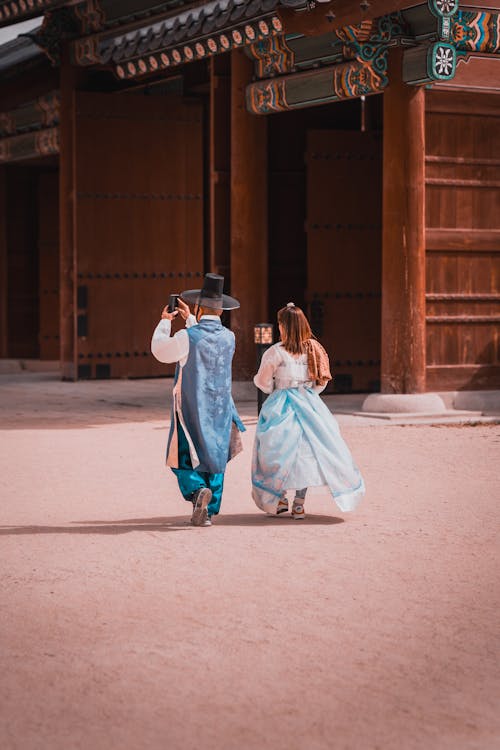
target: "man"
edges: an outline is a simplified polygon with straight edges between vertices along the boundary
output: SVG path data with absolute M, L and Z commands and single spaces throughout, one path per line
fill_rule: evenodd
M 223 311 L 240 307 L 237 300 L 223 293 L 224 277 L 214 274 L 206 274 L 202 290 L 188 290 L 181 294 L 176 311 L 169 312 L 167 307 L 163 310 L 160 322 L 153 333 L 151 350 L 156 359 L 164 363 L 177 362 L 173 393 L 172 419 L 167 448 L 167 464 L 176 474 L 180 490 L 185 500 L 193 503 L 191 522 L 194 526 L 210 526 L 212 517 L 220 511 L 226 462 L 241 450 L 239 432 L 245 429 L 237 413 L 231 394 L 231 365 L 235 347 L 234 334 L 222 325 L 220 318 Z M 186 322 L 186 328 L 171 336 L 171 322 L 179 313 Z M 195 305 L 195 315 L 190 314 L 190 309 L 186 301 Z

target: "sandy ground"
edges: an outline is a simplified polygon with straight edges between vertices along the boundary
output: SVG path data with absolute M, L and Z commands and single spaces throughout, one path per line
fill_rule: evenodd
M 246 424 L 245 451 L 228 468 L 222 512 L 211 529 L 191 528 L 173 477 L 163 466 L 166 426 L 161 386 L 147 383 L 51 385 L 8 379 L 1 383 L 0 480 L 1 507 L 0 548 L 0 741 L 1 750 L 233 750 L 317 750 L 494 750 L 500 746 L 498 608 L 499 426 L 456 427 L 394 426 L 339 418 L 345 436 L 365 476 L 369 493 L 356 514 L 341 514 L 323 490 L 314 491 L 307 501 L 307 520 L 269 519 L 255 508 L 249 494 L 249 468 L 255 424 L 253 404 L 243 405 Z

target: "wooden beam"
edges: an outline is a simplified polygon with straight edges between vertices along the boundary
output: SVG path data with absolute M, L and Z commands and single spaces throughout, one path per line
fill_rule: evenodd
M 30 130 L 36 130 L 42 128 L 49 128 L 58 124 L 59 120 L 59 110 L 60 100 L 58 91 L 54 90 L 40 97 L 33 101 L 28 102 L 17 108 L 10 111 L 0 113 L 0 136 L 3 137 Z
M 237 379 L 249 379 L 255 372 L 255 348 L 253 340 L 253 326 L 260 322 L 267 322 L 268 309 L 267 268 L 267 119 L 249 114 L 245 105 L 245 90 L 252 78 L 253 62 L 239 49 L 231 53 L 231 233 L 231 293 L 241 301 L 241 308 L 231 314 L 232 327 L 236 335 L 237 345 L 233 376 Z
M 500 57 L 492 54 L 472 53 L 468 57 L 459 61 L 457 65 L 455 76 L 449 80 L 436 83 L 432 88 L 438 91 L 456 91 L 486 93 L 498 95 L 500 91 Z
M 425 183 L 425 131 L 424 127 L 425 93 L 423 89 L 405 85 L 401 78 L 402 50 L 396 49 L 389 53 L 389 85 L 384 94 L 383 173 L 383 219 L 381 388 L 383 393 L 417 393 L 425 391 Z
M 444 114 L 464 114 L 496 117 L 500 117 L 500 96 L 491 96 L 489 93 L 475 93 L 472 101 L 470 92 L 452 91 L 446 91 L 446 93 L 433 89 L 426 91 L 426 108 L 427 112 Z M 471 111 L 471 102 L 473 102 L 473 108 Z
M 448 156 L 444 155 L 426 155 L 425 160 L 426 164 L 441 164 L 467 166 L 480 166 L 495 167 L 500 166 L 500 159 L 496 158 L 480 157 Z
M 426 243 L 427 251 L 451 252 L 455 251 L 478 252 L 500 252 L 500 230 L 496 229 L 491 229 L 431 227 L 426 229 Z
M 259 80 L 249 85 L 246 92 L 247 109 L 254 114 L 262 114 L 309 107 L 370 94 L 380 93 L 386 85 L 387 80 L 383 72 L 379 72 L 375 65 L 355 60 L 351 60 L 334 65 L 270 79 Z
M 464 315 L 432 315 L 426 316 L 426 322 L 429 324 L 443 324 L 447 325 L 456 324 L 496 324 L 500 323 L 500 315 Z
M 7 175 L 5 166 L 0 166 L 0 358 L 6 358 L 8 354 L 7 304 L 8 294 L 8 276 L 7 253 L 7 212 L 6 197 L 7 193 L 6 184 Z
M 6 138 L 0 139 L 0 163 L 6 163 L 18 161 L 44 156 L 57 155 L 59 152 L 59 127 L 41 129 L 31 133 L 24 133 Z
M 1 111 L 5 112 L 22 108 L 28 101 L 32 101 L 46 95 L 51 91 L 59 89 L 59 68 L 51 67 L 48 60 L 44 60 L 42 64 L 36 67 L 22 71 L 22 64 L 16 70 L 16 74 L 11 77 L 7 77 L 2 82 Z
M 426 184 L 431 186 L 440 187 L 450 187 L 468 189 L 474 188 L 491 189 L 496 189 L 500 187 L 500 181 L 496 180 L 474 179 L 442 178 L 426 178 Z
M 62 54 L 60 74 L 61 86 L 60 131 L 60 200 L 59 204 L 60 242 L 60 358 L 62 378 L 66 380 L 77 380 L 76 296 L 77 276 L 76 219 L 75 136 L 75 72 L 70 63 L 67 47 Z
M 426 302 L 455 302 L 459 303 L 476 302 L 500 302 L 500 293 L 426 293 Z
M 337 0 L 330 4 L 320 3 L 311 11 L 296 12 L 290 9 L 284 9 L 280 11 L 285 33 L 298 33 L 306 35 L 318 35 L 328 33 L 347 25 L 357 24 L 419 4 L 410 0 L 373 0 L 367 9 L 363 10 L 358 2 L 354 3 L 350 0 Z
M 496 11 L 500 11 L 500 0 L 465 0 L 462 2 L 460 2 L 460 10 L 476 9 L 481 10 L 486 10 L 492 12 Z

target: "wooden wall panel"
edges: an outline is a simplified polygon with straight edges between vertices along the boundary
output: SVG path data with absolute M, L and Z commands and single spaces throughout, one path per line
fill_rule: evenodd
M 309 312 L 306 297 L 308 285 L 307 272 L 307 169 L 306 165 L 307 135 L 309 130 L 343 131 L 348 130 L 359 131 L 363 120 L 360 100 L 349 100 L 344 102 L 275 114 L 268 118 L 269 198 L 269 320 L 276 322 L 276 312 L 289 301 L 293 301 Z M 381 130 L 381 111 L 382 96 L 369 97 L 365 105 L 365 122 L 370 125 L 369 130 Z M 326 184 L 322 186 L 325 193 L 329 192 L 332 175 L 328 172 Z
M 39 343 L 38 339 L 39 323 L 37 224 L 37 185 L 36 172 L 29 167 L 14 166 L 7 169 L 7 271 L 8 277 L 7 314 L 8 358 L 39 358 Z
M 162 365 L 154 360 L 149 349 L 151 335 L 170 293 L 199 286 L 203 269 L 203 164 L 202 115 L 200 102 L 159 96 L 153 97 L 77 93 L 76 99 L 76 145 L 77 319 L 78 365 L 80 377 L 149 376 L 173 372 L 173 366 Z
M 352 131 L 309 131 L 307 149 L 307 204 L 308 298 L 313 328 L 330 355 L 335 376 L 332 387 L 337 390 L 368 391 L 378 390 L 380 384 L 381 225 L 381 138 L 375 134 Z
M 40 360 L 58 360 L 60 355 L 59 312 L 60 297 L 59 292 L 59 175 L 57 171 L 51 172 L 41 172 L 38 178 L 38 240 L 39 262 L 39 292 L 40 314 L 39 332 Z
M 80 196 L 78 208 L 79 226 L 79 242 L 92 249 L 80 256 L 79 273 L 97 272 L 114 274 L 119 271 L 133 273 L 187 272 L 200 269 L 196 251 L 202 241 L 198 223 L 201 199 L 186 202 L 176 199 L 163 200 L 153 197 L 143 200 L 133 196 L 85 197 Z M 119 252 L 112 249 L 119 243 Z
M 8 356 L 8 335 L 7 318 L 8 308 L 7 304 L 8 286 L 8 268 L 7 245 L 7 171 L 5 166 L 0 166 L 0 357 L 4 358 Z
M 301 169 L 293 171 L 277 171 L 269 173 L 269 213 L 270 217 L 269 240 L 269 306 L 270 320 L 276 324 L 276 314 L 279 309 L 291 301 L 305 309 L 305 294 L 307 283 L 306 240 L 305 223 L 306 183 L 305 164 Z
M 500 304 L 500 108 L 494 97 L 433 92 L 427 99 L 426 132 L 426 209 L 427 373 L 427 387 L 431 389 L 480 388 L 495 388 L 500 386 L 500 363 L 499 340 Z
M 494 255 L 487 252 L 461 251 L 439 252 L 432 251 L 427 253 L 427 290 L 428 296 L 434 294 L 475 295 L 484 295 L 500 293 L 498 253 Z
M 76 298 L 77 272 L 76 211 L 75 139 L 75 93 L 77 70 L 70 62 L 68 46 L 63 46 L 60 70 L 60 86 L 61 96 L 60 119 L 59 201 L 60 280 L 60 366 L 63 379 L 72 380 L 77 378 Z

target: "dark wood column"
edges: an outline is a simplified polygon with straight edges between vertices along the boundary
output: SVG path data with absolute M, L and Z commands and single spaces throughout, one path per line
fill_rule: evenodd
M 209 201 L 209 247 L 208 270 L 224 275 L 228 289 L 230 284 L 230 177 L 230 60 L 227 55 L 216 55 L 209 59 L 210 81 L 209 135 L 210 182 Z
M 7 217 L 6 192 L 6 170 L 5 166 L 0 166 L 0 358 L 6 358 L 8 354 L 7 315 L 8 283 L 8 279 L 7 272 L 8 268 L 7 261 L 7 233 L 6 229 Z
M 425 177 L 425 94 L 423 88 L 403 84 L 401 77 L 402 63 L 400 50 L 393 50 L 389 60 L 389 85 L 384 94 L 383 173 L 383 219 L 381 384 L 382 393 L 419 393 L 425 391 Z
M 247 112 L 245 104 L 245 89 L 252 76 L 252 63 L 240 49 L 232 52 L 231 71 L 231 231 L 231 293 L 241 301 L 241 308 L 231 314 L 231 325 L 236 335 L 237 345 L 233 373 L 234 379 L 248 379 L 255 373 L 255 347 L 253 341 L 253 325 L 259 322 L 267 322 L 268 308 L 268 297 L 267 280 L 268 272 L 267 247 L 268 243 L 267 226 L 267 121 L 265 117 L 252 115 Z
M 62 379 L 77 380 L 76 294 L 77 278 L 76 214 L 75 146 L 75 72 L 69 61 L 69 50 L 65 50 L 61 61 L 60 76 L 61 103 L 60 114 L 60 163 L 59 204 L 60 245 L 60 356 Z

